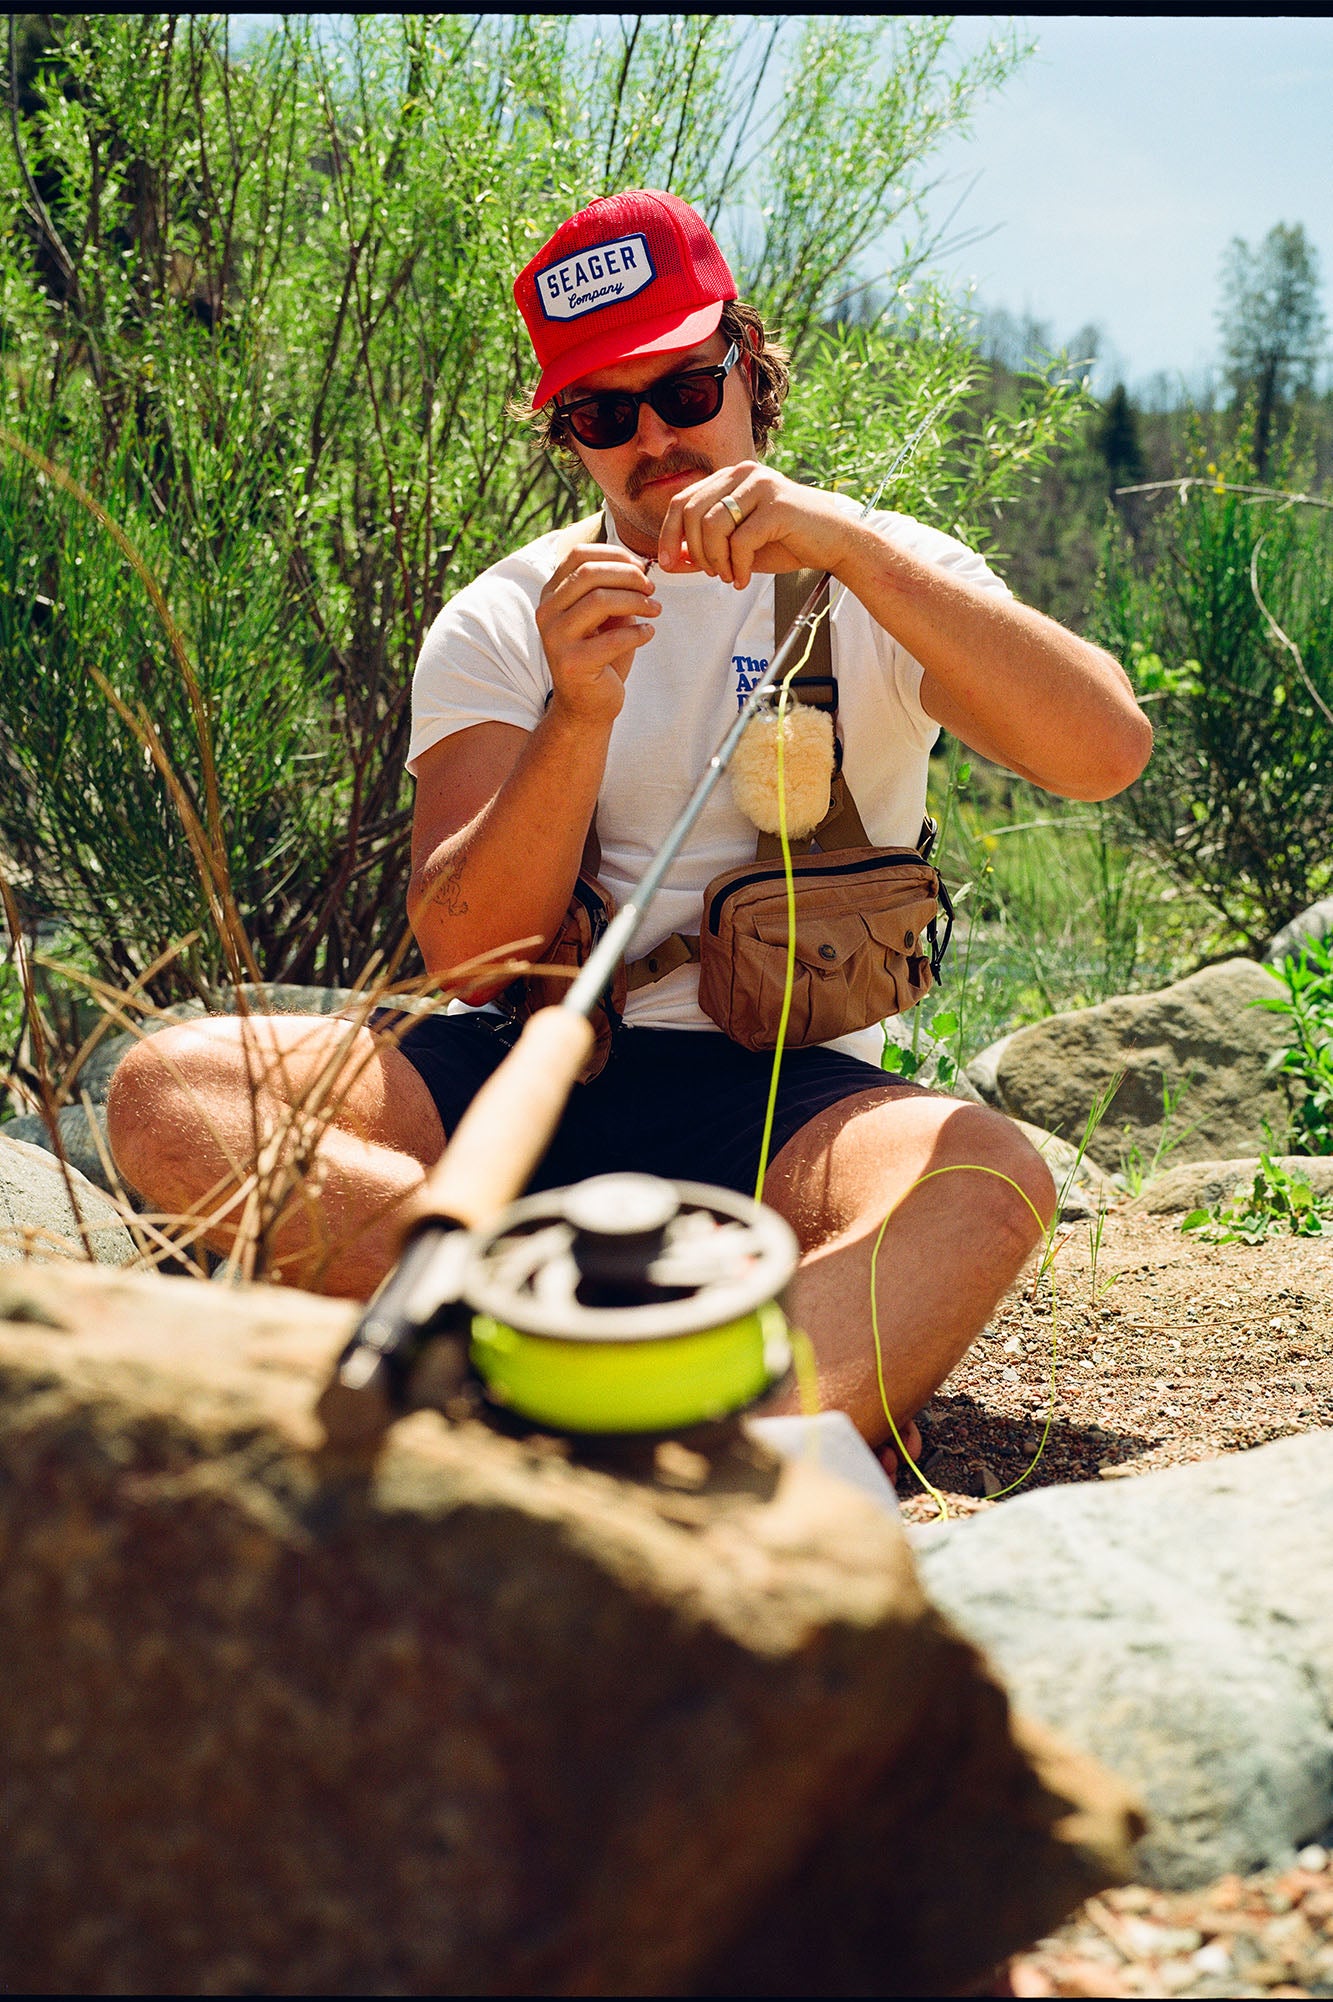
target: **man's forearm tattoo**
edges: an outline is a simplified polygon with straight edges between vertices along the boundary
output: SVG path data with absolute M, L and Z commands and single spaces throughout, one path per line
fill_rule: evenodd
M 428 903 L 442 907 L 449 916 L 461 917 L 469 912 L 469 903 L 462 893 L 462 880 L 468 859 L 468 849 L 464 846 L 441 864 L 438 880 L 427 880 Z

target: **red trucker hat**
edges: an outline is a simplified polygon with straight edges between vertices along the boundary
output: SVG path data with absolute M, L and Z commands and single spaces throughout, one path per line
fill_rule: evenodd
M 738 296 L 734 278 L 708 227 L 694 209 L 673 194 L 654 190 L 630 190 L 595 201 L 565 222 L 516 278 L 514 292 L 543 371 L 532 401 L 539 408 L 580 376 L 625 359 L 690 347 L 717 330 L 724 301 Z

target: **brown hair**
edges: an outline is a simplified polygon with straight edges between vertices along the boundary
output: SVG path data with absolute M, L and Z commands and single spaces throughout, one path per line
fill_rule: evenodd
M 718 330 L 728 342 L 735 342 L 740 348 L 751 392 L 753 438 L 756 454 L 761 457 L 766 453 L 771 433 L 782 426 L 781 410 L 790 385 L 789 352 L 780 342 L 767 339 L 760 311 L 746 302 L 732 300 L 724 303 Z M 513 406 L 513 414 L 532 426 L 535 441 L 542 449 L 572 459 L 577 459 L 555 398 L 534 411 L 530 397 Z

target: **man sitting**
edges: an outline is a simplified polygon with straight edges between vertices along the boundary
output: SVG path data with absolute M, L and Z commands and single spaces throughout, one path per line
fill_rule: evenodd
M 560 929 L 595 815 L 602 881 L 623 897 L 673 823 L 774 642 L 775 572 L 827 569 L 842 587 L 830 622 L 845 775 L 873 844 L 914 844 L 925 808 L 928 754 L 942 724 L 978 753 L 1058 795 L 1095 801 L 1132 783 L 1147 759 L 1152 735 L 1121 668 L 1102 651 L 1016 601 L 976 553 L 932 527 L 794 483 L 761 463 L 787 388 L 787 369 L 699 216 L 670 194 L 630 190 L 572 216 L 520 274 L 515 293 L 542 368 L 531 405 L 548 446 L 574 453 L 604 499 L 601 536 L 552 532 L 501 560 L 446 604 L 427 637 L 415 676 L 409 764 L 417 783 L 409 915 L 428 970 L 441 980 L 476 955 Z M 791 1222 L 803 1251 L 789 1306 L 816 1346 L 824 1402 L 846 1409 L 872 1445 L 889 1437 L 870 1332 L 870 1258 L 887 1215 L 877 1266 L 884 1388 L 900 1433 L 965 1352 L 1038 1241 L 1055 1201 L 1050 1174 L 1015 1126 L 998 1113 L 883 1074 L 875 1028 L 784 1056 L 764 1198 Z M 309 1166 L 317 1201 L 293 1207 L 275 1235 L 283 1277 L 336 1294 L 366 1296 L 393 1262 L 402 1212 L 469 1101 L 506 1052 L 513 1028 L 482 987 L 449 1012 L 425 1019 L 395 1048 L 369 1030 L 295 1017 L 185 1023 L 140 1044 L 117 1070 L 107 1110 L 113 1151 L 124 1175 L 165 1211 L 219 1210 L 218 1189 L 239 1184 L 276 1122 L 345 1047 L 347 1081 Z M 698 1006 L 698 967 L 689 961 L 633 987 L 605 1069 L 575 1092 L 534 1187 L 622 1168 L 754 1189 L 772 1060 L 725 1037 Z M 698 930 L 705 884 L 755 856 L 755 830 L 721 786 L 696 824 L 635 942 L 636 955 Z M 206 1239 L 224 1249 L 235 1233 L 239 1195 Z M 997 1171 L 922 1177 L 950 1166 Z

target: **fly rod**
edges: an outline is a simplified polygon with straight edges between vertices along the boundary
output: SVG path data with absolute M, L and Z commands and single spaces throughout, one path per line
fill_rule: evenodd
M 673 826 L 559 1003 L 531 1016 L 511 1052 L 476 1094 L 409 1209 L 402 1257 L 367 1307 L 318 1403 L 318 1411 L 332 1442 L 349 1444 L 377 1438 L 406 1400 L 408 1374 L 426 1333 L 449 1328 L 451 1306 L 462 1322 L 461 1286 L 467 1233 L 494 1220 L 522 1191 L 551 1140 L 593 1040 L 590 1016 L 639 929 L 661 884 L 725 772 L 748 725 L 773 689 L 807 654 L 820 620 L 832 614 L 831 575 L 825 570 L 805 599 L 791 627 L 738 711 Z M 939 413 L 938 405 L 918 426 L 893 460 L 861 515 L 873 510 L 888 483 Z

